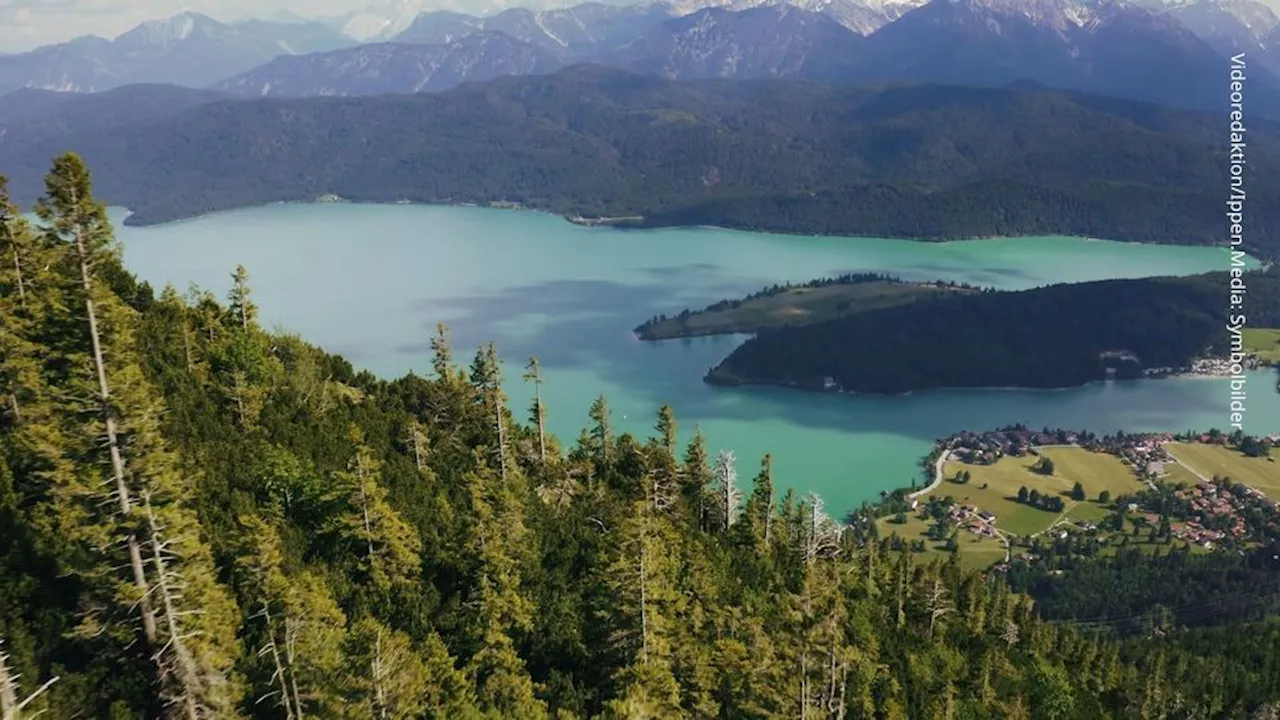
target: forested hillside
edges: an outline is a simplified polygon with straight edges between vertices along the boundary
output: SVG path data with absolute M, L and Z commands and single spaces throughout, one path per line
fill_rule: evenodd
M 294 337 L 269 333 L 258 325 L 248 275 L 240 268 L 225 304 L 197 290 L 186 296 L 137 283 L 124 268 L 82 161 L 72 154 L 56 160 L 33 226 L 2 196 L 0 287 L 0 632 L 7 653 L 0 665 L 0 708 L 6 713 L 35 694 L 20 712 L 54 718 L 767 718 L 1020 718 L 1249 717 L 1280 696 L 1276 623 L 1218 627 L 1211 636 L 1171 629 L 1164 637 L 1105 637 L 1044 621 L 995 575 L 965 574 L 956 562 L 916 567 L 908 554 L 890 552 L 861 515 L 848 526 L 829 517 L 818 499 L 777 492 L 767 455 L 750 483 L 735 479 L 730 457 L 709 458 L 704 439 L 663 408 L 651 439 L 614 434 L 604 398 L 591 407 L 591 426 L 570 444 L 541 433 L 544 416 L 567 408 L 508 408 L 502 382 L 542 383 L 538 366 L 503 369 L 490 345 L 461 367 L 442 328 L 435 339 L 431 376 L 380 380 Z
M 353 201 L 471 203 L 500 202 L 582 216 L 642 217 L 639 226 L 709 225 L 803 233 L 938 238 L 1059 234 L 1169 243 L 1222 243 L 1223 166 L 1227 150 L 1218 118 L 1126 101 L 1034 89 L 926 86 L 869 88 L 830 87 L 792 80 L 674 82 L 581 65 L 550 76 L 506 78 L 428 95 L 212 102 L 126 124 L 99 121 L 129 115 L 114 107 L 128 98 L 104 97 L 67 107 L 63 132 L 44 119 L 0 124 L 0 166 L 10 171 L 15 196 L 24 202 L 37 198 L 48 157 L 72 148 L 98 167 L 103 200 L 133 209 L 130 224 L 157 223 L 223 209 L 281 201 L 311 201 L 331 193 Z M 1247 250 L 1268 257 L 1280 254 L 1276 192 L 1260 178 L 1280 176 L 1280 126 L 1258 119 L 1249 126 Z
M 1110 373 L 1133 378 L 1146 369 L 1185 368 L 1196 358 L 1228 351 L 1228 312 L 1228 274 L 1216 273 L 1187 278 L 1126 279 L 1050 286 L 1022 291 L 951 295 L 839 317 L 814 324 L 769 330 L 744 343 L 707 375 L 708 381 L 725 384 L 772 384 L 822 390 L 828 377 L 846 391 L 891 394 L 941 387 L 1073 387 L 1104 378 Z M 1257 327 L 1280 326 L 1280 270 L 1248 274 L 1248 322 Z

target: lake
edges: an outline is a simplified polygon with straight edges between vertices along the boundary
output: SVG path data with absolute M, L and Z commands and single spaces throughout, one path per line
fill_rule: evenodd
M 545 366 L 548 424 L 565 443 L 576 440 L 594 396 L 607 396 L 617 429 L 648 436 L 660 404 L 674 406 L 684 441 L 699 425 L 714 449 L 733 449 L 745 487 L 765 452 L 773 453 L 777 485 L 820 493 L 834 514 L 923 477 L 917 464 L 935 439 L 964 428 L 983 429 L 1015 423 L 1106 432 L 1224 428 L 1228 425 L 1226 381 L 1200 378 L 1112 382 L 1059 391 L 983 390 L 930 391 L 902 397 L 853 397 L 764 388 L 718 388 L 705 385 L 700 378 L 744 338 L 720 337 L 641 343 L 630 329 L 655 314 L 700 307 L 772 284 L 859 271 L 888 272 L 909 280 L 947 279 L 1008 289 L 1111 278 L 1190 274 L 1229 267 L 1224 248 L 1149 246 L 1067 238 L 1034 238 L 934 243 L 879 239 L 784 236 L 709 229 L 620 230 L 575 226 L 553 216 L 526 212 L 438 206 L 318 204 L 266 206 L 147 228 L 121 227 L 122 212 L 113 210 L 128 267 L 158 288 L 169 282 L 184 291 L 191 282 L 225 295 L 235 265 L 247 266 L 262 322 L 294 332 L 383 377 L 429 372 L 429 341 L 438 320 L 450 324 L 460 363 L 480 343 L 495 340 L 504 359 L 508 393 L 520 417 L 532 394 L 520 380 L 526 358 L 537 355 Z M 1250 374 L 1247 432 L 1280 432 L 1280 401 L 1273 371 Z

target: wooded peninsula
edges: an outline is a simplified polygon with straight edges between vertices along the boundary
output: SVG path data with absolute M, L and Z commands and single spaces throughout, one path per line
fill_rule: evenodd
M 932 388 L 965 387 L 1066 388 L 1108 378 L 1137 378 L 1149 373 L 1168 374 L 1191 368 L 1195 359 L 1224 355 L 1229 343 L 1224 295 L 1228 277 L 1224 272 L 1185 278 L 1157 278 L 1065 284 L 1020 291 L 945 294 L 908 303 L 841 314 L 815 323 L 768 328 L 738 347 L 706 376 L 707 383 L 731 385 L 756 384 L 876 394 L 897 394 Z M 1260 327 L 1280 327 L 1280 268 L 1249 273 L 1250 321 Z
M 673 316 L 658 315 L 635 328 L 634 332 L 641 340 L 658 340 L 719 334 L 754 333 L 780 327 L 807 325 L 854 313 L 895 306 L 924 299 L 937 299 L 946 294 L 980 292 L 978 288 L 966 284 L 950 282 L 911 283 L 880 273 L 850 273 L 835 277 L 818 279 L 799 284 L 774 285 L 740 299 L 719 301 L 699 311 L 685 310 Z

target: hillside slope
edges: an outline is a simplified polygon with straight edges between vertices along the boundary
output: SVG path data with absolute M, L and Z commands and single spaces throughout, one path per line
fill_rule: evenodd
M 926 238 L 1034 234 L 1062 234 L 1177 243 L 1221 243 L 1224 149 L 1220 119 L 1123 101 L 1037 90 L 941 87 L 837 88 L 786 80 L 673 82 L 581 65 L 550 76 L 507 78 L 433 95 L 216 102 L 124 127 L 90 128 L 50 137 L 11 132 L 0 141 L 0 162 L 20 199 L 28 203 L 39 189 L 44 157 L 71 147 L 101 168 L 99 185 L 106 200 L 133 208 L 133 223 L 156 223 L 222 209 L 280 201 L 307 201 L 332 193 L 355 201 L 512 202 L 569 215 L 643 216 L 647 226 L 708 224 L 803 233 L 886 235 Z M 1280 128 L 1257 120 L 1250 127 L 1248 239 L 1257 253 L 1270 254 L 1277 243 L 1277 189 L 1256 179 L 1280 176 Z

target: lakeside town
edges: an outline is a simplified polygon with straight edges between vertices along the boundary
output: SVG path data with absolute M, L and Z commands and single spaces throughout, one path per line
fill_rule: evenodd
M 1280 434 L 1256 437 L 1212 431 L 1201 433 L 1120 433 L 1105 435 L 1073 430 L 1034 430 L 1020 425 L 985 431 L 962 431 L 939 441 L 926 463 L 933 471 L 933 481 L 925 488 L 888 494 L 881 506 L 878 530 L 890 543 L 928 556 L 956 552 L 973 564 L 1007 570 L 1010 562 L 1036 562 L 1047 547 L 1071 547 L 1083 553 L 1112 552 L 1123 546 L 1140 546 L 1154 551 L 1161 546 L 1177 546 L 1199 553 L 1224 548 L 1241 550 L 1280 540 Z

